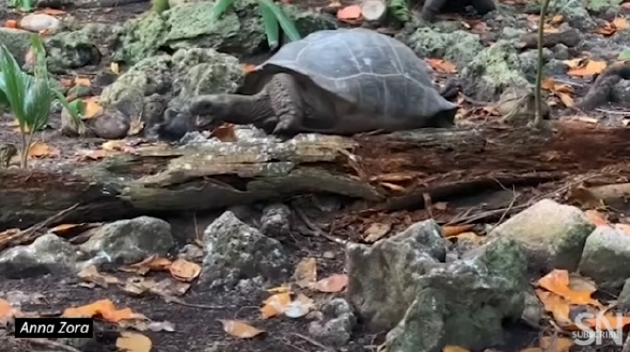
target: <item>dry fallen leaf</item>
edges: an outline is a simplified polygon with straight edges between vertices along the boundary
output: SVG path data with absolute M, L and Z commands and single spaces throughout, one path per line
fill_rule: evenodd
M 123 266 L 118 269 L 122 271 L 136 273 L 140 275 L 144 275 L 150 271 L 165 271 L 170 270 L 172 263 L 169 259 L 152 255 L 139 262 L 132 264 Z
M 273 295 L 268 298 L 263 302 L 263 306 L 260 310 L 262 319 L 266 319 L 277 316 L 283 313 L 288 305 L 291 303 L 291 294 L 287 292 L 281 292 Z
M 106 288 L 111 284 L 115 284 L 119 283 L 119 279 L 113 276 L 103 274 L 98 271 L 95 265 L 90 265 L 80 271 L 77 275 L 78 277 L 87 282 L 93 283 L 101 287 Z
M 149 320 L 143 314 L 135 313 L 129 308 L 117 309 L 112 301 L 108 299 L 103 299 L 84 306 L 74 307 L 68 308 L 64 310 L 62 317 L 71 318 L 100 316 L 105 320 L 112 323 L 117 323 L 123 320 Z
M 116 62 L 112 62 L 110 65 L 110 71 L 116 75 L 119 75 L 120 73 L 120 67 L 118 63 Z
M 303 288 L 307 288 L 312 286 L 316 282 L 317 278 L 317 263 L 315 258 L 309 257 L 301 260 L 297 265 L 292 278 L 299 287 Z
M 436 71 L 443 73 L 457 73 L 457 69 L 455 65 L 447 61 L 440 59 L 436 59 L 428 58 L 424 60 Z
M 200 265 L 183 259 L 177 259 L 171 264 L 170 268 L 170 272 L 172 276 L 176 279 L 180 281 L 186 282 L 190 282 L 196 278 L 197 278 L 201 270 Z
M 92 97 L 83 99 L 84 103 L 84 111 L 82 115 L 82 119 L 89 119 L 98 116 L 102 115 L 104 110 L 100 103 L 98 97 Z
M 348 283 L 348 276 L 344 274 L 335 274 L 327 278 L 320 280 L 313 285 L 313 288 L 321 292 L 331 293 L 338 292 L 344 290 Z
M 116 341 L 116 347 L 122 350 L 129 352 L 150 352 L 152 349 L 152 341 L 146 336 L 138 333 L 132 332 L 121 332 L 119 336 Z
M 569 70 L 568 74 L 572 76 L 588 76 L 602 73 L 607 66 L 607 63 L 604 61 L 592 61 L 588 60 L 585 66 Z
M 235 130 L 235 126 L 232 124 L 226 123 L 214 129 L 211 134 L 211 137 L 214 137 L 218 139 L 222 142 L 236 142 L 237 140 Z
M 446 238 L 453 237 L 469 231 L 473 229 L 473 225 L 468 224 L 466 225 L 452 225 L 448 226 L 446 225 L 442 226 L 443 236 Z
M 223 326 L 224 331 L 230 335 L 235 337 L 244 338 L 251 338 L 259 335 L 265 332 L 265 331 L 256 328 L 244 322 L 235 320 L 231 320 L 217 319 Z
M 36 142 L 31 145 L 28 154 L 28 158 L 36 158 L 55 157 L 59 157 L 60 153 L 59 149 L 49 145 L 42 142 Z
M 364 231 L 364 235 L 363 240 L 368 243 L 373 243 L 379 240 L 389 233 L 392 226 L 388 223 L 383 223 L 375 222 L 370 224 L 370 226 Z
M 130 127 L 127 135 L 130 136 L 134 136 L 140 133 L 144 128 L 144 122 L 141 117 L 137 117 L 137 118 L 132 119 L 130 123 Z
M 469 352 L 469 350 L 458 346 L 447 345 L 446 347 L 445 345 L 442 351 L 443 352 Z
M 561 297 L 571 304 L 580 305 L 602 306 L 599 302 L 591 297 L 594 291 L 592 287 L 587 289 L 582 288 L 576 290 L 571 287 L 570 282 L 570 277 L 568 271 L 556 269 L 539 279 L 537 285 L 539 287 L 551 292 Z
M 247 73 L 249 73 L 255 70 L 256 66 L 257 65 L 251 64 L 242 64 L 242 66 L 243 70 Z
M 337 13 L 337 17 L 339 20 L 347 22 L 348 21 L 354 21 L 360 19 L 362 15 L 362 11 L 361 6 L 357 5 L 353 5 L 340 9 Z
M 308 297 L 303 294 L 299 294 L 297 298 L 293 301 L 286 305 L 284 311 L 284 315 L 290 318 L 299 318 L 304 316 L 308 314 L 314 307 L 314 301 Z
M 91 86 L 91 82 L 89 78 L 87 77 L 80 77 L 76 76 L 74 80 L 74 84 L 78 86 L 82 86 L 89 87 Z

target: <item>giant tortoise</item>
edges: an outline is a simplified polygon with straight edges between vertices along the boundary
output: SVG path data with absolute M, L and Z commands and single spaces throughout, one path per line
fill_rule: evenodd
M 223 122 L 238 124 L 252 124 L 270 134 L 285 138 L 289 138 L 303 132 L 343 135 L 374 131 L 388 132 L 431 127 L 451 127 L 458 107 L 443 97 L 432 85 L 431 74 L 425 62 L 416 56 L 411 49 L 396 39 L 369 29 L 351 29 L 323 30 L 311 34 L 301 40 L 286 44 L 274 55 L 247 75 L 243 85 L 237 94 L 200 95 L 190 100 L 187 113 L 179 115 L 197 118 L 197 128 L 213 126 Z M 182 134 L 181 124 L 171 122 L 171 126 L 179 126 L 179 131 L 168 131 L 168 123 L 161 134 Z

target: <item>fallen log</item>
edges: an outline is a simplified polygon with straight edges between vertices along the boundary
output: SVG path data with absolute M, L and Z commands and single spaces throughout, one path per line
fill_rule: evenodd
M 176 148 L 152 146 L 138 147 L 132 153 L 112 156 L 96 161 L 78 163 L 74 160 L 60 161 L 28 170 L 0 169 L 0 229 L 29 226 L 42 221 L 70 207 L 75 207 L 55 223 L 101 221 L 144 214 L 179 211 L 217 210 L 228 206 L 289 197 L 299 194 L 323 192 L 358 198 L 393 210 L 422 204 L 422 194 L 431 193 L 446 196 L 466 188 L 472 192 L 492 184 L 503 187 L 521 183 L 535 184 L 591 172 L 607 168 L 617 173 L 629 171 L 626 165 L 630 158 L 630 131 L 623 129 L 607 129 L 562 123 L 551 134 L 537 135 L 526 129 L 488 127 L 472 129 L 423 130 L 351 138 L 305 135 L 283 144 L 269 140 L 191 145 Z

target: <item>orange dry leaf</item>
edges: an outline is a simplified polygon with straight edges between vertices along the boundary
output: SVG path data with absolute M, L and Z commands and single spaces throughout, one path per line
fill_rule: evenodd
M 551 20 L 550 22 L 553 24 L 558 24 L 562 23 L 564 19 L 562 15 L 554 15 Z
M 297 285 L 302 288 L 307 288 L 311 286 L 316 282 L 317 276 L 317 263 L 315 258 L 310 257 L 302 259 L 297 265 L 293 275 L 293 279 L 295 280 Z
M 85 77 L 75 77 L 74 82 L 75 85 L 79 85 L 89 87 L 91 86 L 91 82 L 89 78 Z
M 82 117 L 86 119 L 92 118 L 98 116 L 102 114 L 104 109 L 103 108 L 100 104 L 98 97 L 91 97 L 83 100 L 85 104 L 85 109 L 83 114 Z
M 316 282 L 313 286 L 314 289 L 323 292 L 331 293 L 338 292 L 342 291 L 347 286 L 348 282 L 348 276 L 344 274 L 336 274 Z
M 6 20 L 4 26 L 8 28 L 19 29 L 19 25 L 18 21 L 14 20 Z
M 554 293 L 537 289 L 536 293 L 546 311 L 552 314 L 555 322 L 562 327 L 568 327 L 574 325 L 569 316 L 570 312 L 570 306 L 567 301 L 558 295 Z
M 263 306 L 260 310 L 262 318 L 266 319 L 277 316 L 283 313 L 288 305 L 291 303 L 291 296 L 289 292 L 282 292 L 273 295 L 268 298 L 263 302 Z
M 449 226 L 445 225 L 441 227 L 445 238 L 456 236 L 469 231 L 475 226 L 471 225 L 453 225 Z
M 540 345 L 545 351 L 564 352 L 569 352 L 570 349 L 574 344 L 573 340 L 569 338 L 565 337 L 555 336 L 557 337 L 543 336 L 540 341 Z
M 183 259 L 176 259 L 170 266 L 170 272 L 172 276 L 176 279 L 180 281 L 186 282 L 190 282 L 196 278 L 200 273 L 201 269 L 200 265 Z
M 147 320 L 147 318 L 141 314 L 135 313 L 129 308 L 125 308 L 117 310 L 113 302 L 108 299 L 100 300 L 88 305 L 77 307 L 67 308 L 62 315 L 62 317 L 71 318 L 100 316 L 107 321 L 114 323 L 124 320 L 129 320 L 136 319 Z
M 570 107 L 574 105 L 574 102 L 572 97 L 573 91 L 572 87 L 566 84 L 560 84 L 556 82 L 553 78 L 549 77 L 544 79 L 542 83 L 542 88 L 549 91 L 559 98 L 565 106 Z
M 249 64 L 245 63 L 247 64 L 242 64 L 242 66 L 243 70 L 247 73 L 249 73 L 255 70 L 256 66 L 257 65 L 251 64 Z
M 351 5 L 339 10 L 337 13 L 337 18 L 342 21 L 352 21 L 360 19 L 362 15 L 362 10 L 360 6 L 358 5 Z
M 119 350 L 123 351 L 134 352 L 150 352 L 152 348 L 152 341 L 146 336 L 138 333 L 128 332 L 122 331 L 116 341 L 116 346 Z
M 29 147 L 28 157 L 31 158 L 56 157 L 60 157 L 60 153 L 59 149 L 41 142 L 35 142 Z
M 125 266 L 120 268 L 120 270 L 128 272 L 134 272 L 143 275 L 151 271 L 165 271 L 170 270 L 172 263 L 169 259 L 152 255 L 139 262 Z
M 429 59 L 425 59 L 430 66 L 435 70 L 442 73 L 457 73 L 457 69 L 455 65 L 447 61 L 439 59 L 435 59 L 427 58 Z
M 235 320 L 229 320 L 217 319 L 221 323 L 225 332 L 232 336 L 242 338 L 251 338 L 259 335 L 265 331 L 256 328 L 244 322 Z
M 211 136 L 216 138 L 223 142 L 236 142 L 237 138 L 235 132 L 235 126 L 229 123 L 225 123 L 212 131 Z
M 628 22 L 627 22 L 626 18 L 621 17 L 617 17 L 612 23 L 618 30 L 625 28 L 628 26 Z
M 555 269 L 543 277 L 538 280 L 538 286 L 542 288 L 558 295 L 565 299 L 569 304 L 578 304 L 576 305 L 587 304 L 598 306 L 602 305 L 596 300 L 590 297 L 595 290 L 594 289 L 582 290 L 574 290 L 570 285 L 570 281 L 568 271 Z
M 568 71 L 568 74 L 574 76 L 588 76 L 592 75 L 599 74 L 607 67 L 607 63 L 604 61 L 588 61 L 585 66 Z
M 3 299 L 0 299 L 0 321 L 4 321 L 10 319 L 13 315 L 13 308 L 9 302 Z
M 583 324 L 588 326 L 592 328 L 599 328 L 598 331 L 604 330 L 610 328 L 614 330 L 622 329 L 630 323 L 630 317 L 623 316 L 619 314 L 613 313 L 601 313 L 596 315 L 595 319 L 584 319 Z

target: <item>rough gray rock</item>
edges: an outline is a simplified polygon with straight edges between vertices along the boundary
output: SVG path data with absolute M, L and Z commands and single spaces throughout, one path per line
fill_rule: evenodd
M 291 232 L 292 211 L 287 206 L 281 203 L 274 203 L 267 206 L 263 209 L 260 222 L 261 224 L 260 229 L 263 234 L 275 238 L 280 238 L 289 236 Z
M 346 251 L 346 263 L 349 280 L 347 294 L 348 299 L 371 330 L 387 330 L 395 326 L 404 315 L 406 310 L 415 298 L 419 278 L 433 268 L 440 265 L 445 256 L 445 244 L 442 237 L 441 228 L 433 221 L 426 221 L 415 224 L 409 229 L 392 237 L 377 242 L 371 246 L 359 244 L 348 244 Z
M 502 92 L 506 87 L 519 87 L 526 88 L 532 85 L 523 75 L 522 62 L 517 51 L 514 47 L 512 41 L 500 40 L 479 53 L 462 71 L 463 89 L 464 93 L 482 101 L 494 101 Z
M 317 320 L 310 323 L 308 328 L 309 334 L 327 344 L 338 346 L 346 345 L 352 336 L 352 331 L 357 324 L 357 320 L 349 303 L 345 300 L 341 298 L 336 298 L 322 305 L 320 312 L 322 316 Z
M 630 267 L 628 264 L 630 261 L 630 237 L 628 234 L 607 226 L 598 226 L 588 237 L 585 243 L 579 268 L 581 274 L 591 278 L 597 283 L 598 287 L 603 288 L 613 289 L 621 287 L 626 279 L 630 277 Z
M 79 30 L 71 31 L 63 31 L 51 36 L 43 42 L 47 52 L 47 60 L 49 71 L 56 73 L 64 73 L 68 69 L 74 69 L 90 65 L 94 65 L 98 64 L 105 53 L 101 53 L 94 43 L 98 43 L 104 47 L 113 46 L 117 34 L 116 29 L 107 25 L 94 23 L 86 25 Z
M 80 246 L 82 250 L 98 258 L 101 262 L 108 263 L 122 263 L 127 264 L 137 262 L 151 255 L 166 256 L 174 245 L 170 224 L 163 220 L 146 216 L 142 216 L 128 220 L 121 220 L 106 224 L 96 230 L 89 240 Z
M 127 111 L 130 116 L 143 116 L 147 130 L 151 129 L 154 125 L 162 121 L 165 106 L 156 104 L 156 95 L 164 103 L 169 100 L 168 108 L 180 109 L 189 97 L 204 94 L 232 93 L 243 83 L 245 72 L 235 57 L 220 53 L 212 49 L 183 49 L 177 51 L 173 56 L 163 55 L 149 57 L 139 62 L 124 73 L 111 85 L 105 88 L 101 95 L 101 103 L 105 106 L 118 105 L 122 102 L 129 106 Z M 168 99 L 161 97 L 173 97 Z
M 514 238 L 523 248 L 528 260 L 528 266 L 532 271 L 545 273 L 554 269 L 565 269 L 574 272 L 578 267 L 586 239 L 592 231 L 594 227 L 581 210 L 573 206 L 563 205 L 548 199 L 544 199 L 509 219 L 497 227 L 488 234 L 489 239 L 504 237 Z
M 506 238 L 488 242 L 472 259 L 459 261 L 433 269 L 419 276 L 415 290 L 415 298 L 397 327 L 388 333 L 386 343 L 390 352 L 440 352 L 445 345 L 456 345 L 470 350 L 481 349 L 489 345 L 501 343 L 503 339 L 502 323 L 506 320 L 515 320 L 520 318 L 524 307 L 524 293 L 528 287 L 526 272 L 526 259 L 517 242 Z
M 400 40 L 410 47 L 418 56 L 422 57 L 441 58 L 450 62 L 461 68 L 473 60 L 484 48 L 478 36 L 474 34 L 461 30 L 450 32 L 441 32 L 435 29 L 428 27 L 420 27 L 409 35 L 405 34 L 397 35 L 396 38 Z
M 79 270 L 77 262 L 83 259 L 88 259 L 87 255 L 76 248 L 76 247 L 53 234 L 47 234 L 38 238 L 31 245 L 18 246 L 10 248 L 0 254 L 0 272 L 4 277 L 18 279 L 38 276 L 51 273 L 54 274 L 65 274 L 74 272 Z
M 208 1 L 187 3 L 177 6 L 159 15 L 153 12 L 148 13 L 140 18 L 127 22 L 123 29 L 119 48 L 116 58 L 133 64 L 148 56 L 154 55 L 162 48 L 168 47 L 172 49 L 191 48 L 210 48 L 238 56 L 244 56 L 255 54 L 258 49 L 266 40 L 265 32 L 256 1 L 252 0 L 234 2 L 234 10 L 229 10 L 216 22 L 208 21 L 215 2 Z M 327 15 L 320 14 L 310 11 L 300 11 L 289 5 L 285 5 L 285 11 L 294 21 L 301 35 L 305 36 L 314 31 L 322 29 L 336 29 L 335 21 Z
M 211 289 L 230 289 L 240 284 L 241 280 L 248 279 L 254 279 L 259 284 L 269 281 L 276 283 L 288 278 L 291 270 L 289 258 L 284 248 L 278 240 L 264 236 L 260 231 L 242 222 L 231 211 L 226 211 L 206 228 L 203 237 L 206 255 L 204 259 L 199 281 L 199 287 Z M 241 284 L 247 286 L 250 284 Z
M 29 50 L 30 46 L 30 36 L 32 33 L 24 30 L 2 27 L 0 30 L 0 43 L 4 44 L 7 48 L 13 55 L 20 66 L 25 65 L 25 59 L 26 55 Z

